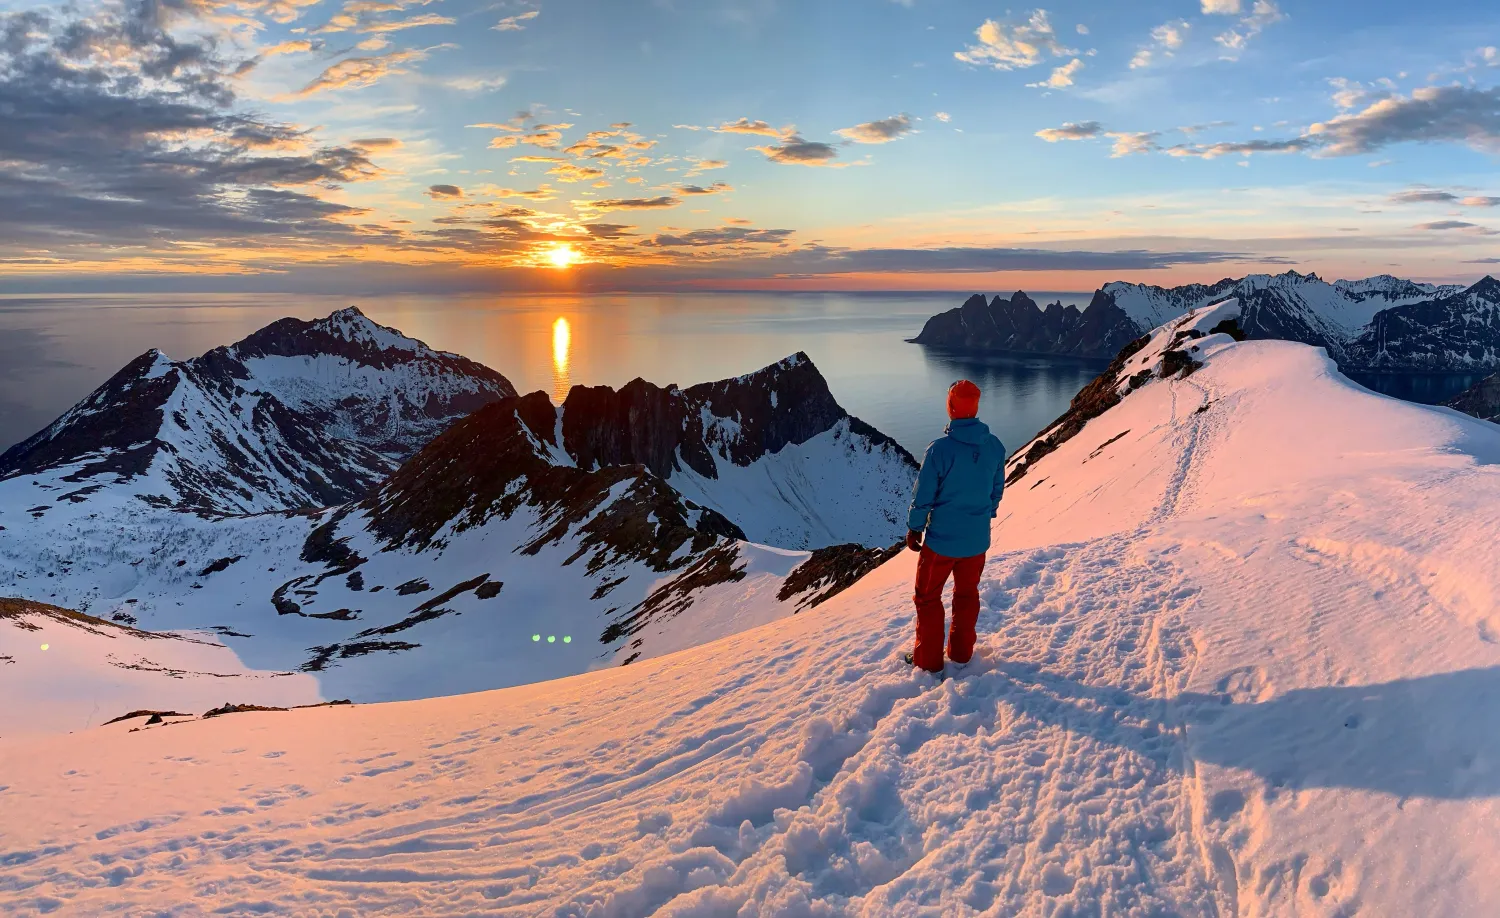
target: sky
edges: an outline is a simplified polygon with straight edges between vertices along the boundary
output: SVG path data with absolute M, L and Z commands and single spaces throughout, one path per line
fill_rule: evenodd
M 1389 273 L 1430 281 L 1474 281 L 1500 263 L 1500 4 L 1470 0 L 1163 0 L 1050 2 L 1045 8 L 943 0 L 144 0 L 49 6 L 0 1 L 0 291 L 549 291 L 710 289 L 1089 290 L 1111 279 L 1173 284 L 1292 269 L 1331 278 Z

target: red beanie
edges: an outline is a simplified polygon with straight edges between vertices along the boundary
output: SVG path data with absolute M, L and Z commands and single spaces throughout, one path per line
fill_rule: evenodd
M 947 413 L 951 419 L 976 418 L 981 394 L 978 387 L 969 380 L 960 380 L 950 387 L 947 397 Z

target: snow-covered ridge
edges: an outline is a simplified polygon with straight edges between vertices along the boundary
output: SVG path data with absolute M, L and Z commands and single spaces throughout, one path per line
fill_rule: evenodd
M 1054 303 L 1042 311 L 1024 294 L 987 303 L 977 294 L 961 307 L 933 317 L 913 341 L 934 346 L 1112 357 L 1125 343 L 1193 309 L 1233 296 L 1242 301 L 1241 327 L 1250 337 L 1292 340 L 1323 348 L 1343 367 L 1363 369 L 1453 370 L 1500 366 L 1500 323 L 1491 315 L 1499 297 L 1488 290 L 1495 281 L 1487 278 L 1468 288 L 1411 282 L 1387 275 L 1328 283 L 1316 275 L 1290 271 L 1277 275 L 1260 274 L 1171 288 L 1114 281 L 1100 288 L 1084 311 Z
M 912 554 L 903 553 L 818 609 L 667 656 L 536 686 L 398 705 L 240 715 L 140 731 L 0 742 L 0 791 L 9 853 L 0 909 L 151 912 L 191 905 L 211 885 L 215 910 L 267 913 L 346 909 L 363 916 L 480 913 L 587 915 L 990 915 L 1489 916 L 1500 866 L 1500 703 L 1500 557 L 1500 428 L 1455 413 L 1379 397 L 1351 383 L 1317 350 L 1291 341 L 1237 340 L 1219 314 L 1134 341 L 1115 371 L 1153 374 L 1095 413 L 1007 490 L 981 586 L 978 659 L 940 683 L 898 661 L 910 644 Z M 474 602 L 457 621 L 527 615 L 524 601 L 499 613 Z
M 369 320 L 352 306 L 317 322 L 283 319 L 236 343 L 191 360 L 173 361 L 154 349 L 142 355 L 40 433 L 0 454 L 0 479 L 30 477 L 55 500 L 90 500 L 100 490 L 125 491 L 151 504 L 209 513 L 257 512 L 338 503 L 360 495 L 455 418 L 496 398 L 515 394 L 502 375 L 462 357 L 437 351 Z

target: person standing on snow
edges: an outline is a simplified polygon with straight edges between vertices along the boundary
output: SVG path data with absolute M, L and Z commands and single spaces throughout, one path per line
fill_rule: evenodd
M 920 553 L 915 583 L 914 600 L 917 615 L 915 650 L 903 656 L 907 663 L 935 673 L 943 669 L 943 635 L 945 614 L 941 593 L 950 575 L 954 581 L 952 620 L 946 656 L 956 664 L 968 663 L 974 651 L 979 604 L 978 585 L 990 543 L 991 520 L 996 516 L 1003 491 L 1006 453 L 1001 441 L 976 417 L 981 393 L 977 385 L 967 380 L 959 380 L 947 392 L 947 410 L 950 420 L 944 437 L 932 442 L 926 451 L 914 489 L 908 523 L 907 548 Z

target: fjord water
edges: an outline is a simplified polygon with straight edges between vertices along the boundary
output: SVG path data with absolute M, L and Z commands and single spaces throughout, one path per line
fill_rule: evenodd
M 621 385 L 636 377 L 684 386 L 750 372 L 798 351 L 805 351 L 821 370 L 842 406 L 918 453 L 943 429 L 945 389 L 958 378 L 969 377 L 985 391 L 980 414 L 1011 449 L 1019 446 L 1063 412 L 1072 396 L 1104 367 L 1101 361 L 1025 356 L 969 357 L 937 353 L 906 342 L 932 314 L 962 303 L 963 294 L 867 294 L 695 293 L 691 294 L 499 297 L 439 296 L 342 297 L 285 295 L 0 297 L 0 450 L 40 429 L 139 354 L 155 346 L 174 359 L 186 359 L 235 340 L 281 317 L 316 318 L 349 305 L 437 348 L 462 354 L 502 372 L 522 391 L 545 390 L 558 402 L 572 385 Z M 1085 304 L 1089 295 L 1037 293 L 1037 300 Z

